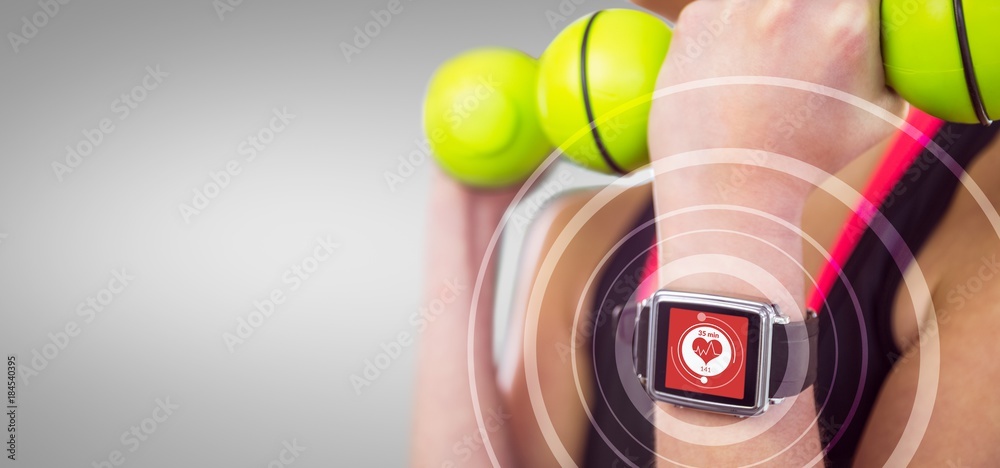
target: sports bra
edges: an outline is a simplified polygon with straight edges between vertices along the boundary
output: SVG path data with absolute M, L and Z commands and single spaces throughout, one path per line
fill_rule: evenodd
M 945 123 L 916 110 L 906 119 L 918 132 L 900 132 L 867 185 L 862 201 L 848 218 L 806 304 L 820 313 L 817 380 L 814 386 L 821 436 L 828 466 L 850 466 L 879 391 L 900 353 L 893 338 L 891 319 L 895 296 L 905 271 L 947 211 L 964 170 L 995 137 L 998 127 Z M 622 372 L 615 356 L 617 330 L 609 326 L 614 309 L 635 297 L 638 284 L 653 272 L 656 261 L 648 255 L 655 240 L 654 210 L 651 203 L 633 224 L 630 236 L 611 256 L 594 291 L 596 308 L 589 318 L 592 322 L 593 383 L 595 390 L 589 402 L 591 422 L 585 458 L 586 467 L 631 466 L 656 466 L 655 430 L 647 416 L 653 407 L 647 396 L 640 405 L 626 393 L 622 378 L 632 372 Z M 930 137 L 949 154 L 940 159 L 926 147 Z

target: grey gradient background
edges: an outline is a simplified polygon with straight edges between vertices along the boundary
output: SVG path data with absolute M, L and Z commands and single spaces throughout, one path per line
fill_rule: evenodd
M 427 161 L 392 191 L 384 178 L 421 139 L 420 106 L 426 81 L 437 64 L 465 49 L 488 44 L 516 47 L 537 56 L 556 33 L 545 13 L 561 7 L 571 20 L 601 8 L 630 6 L 615 0 L 402 1 L 403 10 L 349 63 L 338 46 L 371 20 L 369 10 L 386 8 L 388 0 L 342 2 L 245 0 L 220 20 L 210 0 L 164 2 L 72 0 L 15 53 L 7 34 L 21 32 L 23 20 L 43 10 L 35 0 L 0 2 L 0 133 L 0 355 L 17 355 L 23 367 L 72 321 L 81 331 L 26 384 L 19 378 L 18 461 L 0 460 L 0 467 L 91 467 L 121 450 L 127 466 L 268 466 L 292 440 L 307 448 L 289 466 L 406 466 L 415 350 L 411 345 L 359 396 L 349 381 L 400 332 L 414 331 L 407 318 L 421 308 L 428 185 L 433 163 Z M 232 354 L 221 338 L 276 287 L 289 298 Z M 186 222 L 177 209 L 235 158 L 243 169 L 203 213 Z M 60 183 L 51 167 L 105 117 L 116 129 Z M 273 109 L 285 109 L 296 117 L 252 163 L 236 153 L 242 141 L 268 124 Z M 332 257 L 294 293 L 281 275 L 311 254 L 318 238 L 327 236 L 339 244 Z M 136 279 L 89 323 L 77 313 L 78 304 L 98 293 L 121 268 Z M 169 74 L 125 119 L 111 109 L 115 98 L 141 84 L 148 65 Z M 133 453 L 121 435 L 151 416 L 159 398 L 180 406 Z M 499 307 L 507 310 L 520 234 L 514 229 L 505 243 Z M 608 179 L 563 164 L 573 185 L 600 184 Z

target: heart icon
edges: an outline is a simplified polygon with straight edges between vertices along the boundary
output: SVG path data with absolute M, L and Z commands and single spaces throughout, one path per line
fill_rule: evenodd
M 693 351 L 703 360 L 706 365 L 721 354 L 721 344 L 715 340 L 705 340 L 704 338 L 698 337 L 693 342 Z

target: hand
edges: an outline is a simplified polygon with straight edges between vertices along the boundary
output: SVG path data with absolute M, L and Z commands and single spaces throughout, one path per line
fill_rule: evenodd
M 672 21 L 676 20 L 680 11 L 688 4 L 695 0 L 632 0 L 631 2 L 641 7 L 656 13 Z
M 702 79 L 735 76 L 773 77 L 799 80 L 843 91 L 901 116 L 906 104 L 886 87 L 880 49 L 879 0 L 695 0 L 684 9 L 677 24 L 671 48 L 660 75 L 658 89 Z M 651 115 L 650 144 L 653 160 L 681 152 L 712 148 L 743 148 L 768 151 L 796 158 L 833 173 L 891 134 L 895 128 L 869 112 L 821 94 L 775 86 L 755 85 L 725 85 L 675 94 L 654 101 Z

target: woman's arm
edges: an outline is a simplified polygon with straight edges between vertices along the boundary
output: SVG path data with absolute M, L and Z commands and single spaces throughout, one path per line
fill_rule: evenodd
M 536 406 L 553 430 L 552 435 L 577 464 L 583 465 L 589 424 L 583 404 L 591 398 L 591 316 L 594 292 L 584 290 L 589 278 L 600 266 L 603 256 L 618 242 L 651 199 L 649 186 L 604 193 L 611 199 L 586 217 L 571 237 L 563 232 L 599 191 L 583 190 L 561 195 L 536 212 L 522 248 L 514 301 L 498 372 L 492 358 L 495 264 L 490 264 L 483 279 L 483 295 L 478 305 L 471 351 L 468 347 L 471 296 L 478 270 L 493 232 L 516 191 L 510 190 L 495 193 L 474 191 L 437 173 L 432 196 L 427 289 L 427 303 L 439 298 L 444 282 L 458 283 L 464 289 L 421 334 L 415 424 L 413 432 L 413 461 L 415 466 L 447 466 L 449 460 L 460 466 L 490 466 L 490 460 L 473 411 L 469 382 L 468 352 L 474 352 L 479 402 L 484 414 L 487 434 L 502 466 L 553 466 L 559 463 L 540 427 Z M 526 367 L 529 363 L 537 369 L 540 400 L 532 404 Z M 525 343 L 526 328 L 534 328 L 535 343 Z
M 530 397 L 525 369 L 529 361 L 538 371 L 541 403 L 554 434 L 572 458 L 582 465 L 588 427 L 587 416 L 578 392 L 588 397 L 591 367 L 588 327 L 591 299 L 582 289 L 604 255 L 620 238 L 620 234 L 647 204 L 651 195 L 648 187 L 626 190 L 587 218 L 575 235 L 567 239 L 562 231 L 597 192 L 584 190 L 564 195 L 546 204 L 535 216 L 522 247 L 515 298 L 499 373 L 493 359 L 493 334 L 496 261 L 487 264 L 471 338 L 469 332 L 472 295 L 479 270 L 494 232 L 518 190 L 482 191 L 468 188 L 438 172 L 433 180 L 425 301 L 433 314 L 436 308 L 430 305 L 440 299 L 440 312 L 425 321 L 420 338 L 412 460 L 415 466 L 447 466 L 450 460 L 458 466 L 489 466 L 491 462 L 473 409 L 468 356 L 473 353 L 479 405 L 483 412 L 486 435 L 502 466 L 550 466 L 557 463 L 542 432 Z M 526 347 L 525 330 L 529 325 L 535 329 L 536 342 Z M 564 240 L 558 258 L 552 257 L 553 246 L 561 236 Z M 573 322 L 578 312 L 578 328 L 575 340 Z M 447 287 L 458 284 L 458 295 Z M 584 387 L 577 389 L 577 377 Z
M 483 411 L 485 432 L 501 466 L 516 466 L 518 462 L 512 449 L 508 427 L 509 413 L 499 394 L 493 357 L 493 308 L 496 262 L 494 253 L 483 277 L 474 326 L 470 334 L 471 307 L 476 280 L 495 230 L 517 190 L 483 191 L 468 188 L 437 171 L 432 184 L 424 300 L 432 316 L 426 318 L 420 337 L 411 463 L 419 467 L 464 466 L 490 466 L 491 462 L 473 406 L 474 397 Z M 474 357 L 477 394 L 471 393 L 469 355 Z
M 716 86 L 671 95 L 655 101 L 649 133 L 655 168 L 693 156 L 695 163 L 713 156 L 703 150 L 734 159 L 729 164 L 702 164 L 670 172 L 657 172 L 654 185 L 658 216 L 684 209 L 695 210 L 660 221 L 658 231 L 661 244 L 661 283 L 675 274 L 677 279 L 663 285 L 675 289 L 738 296 L 763 297 L 775 302 L 794 320 L 802 320 L 804 297 L 800 227 L 803 207 L 812 185 L 775 169 L 787 158 L 826 173 L 834 173 L 889 134 L 894 128 L 868 113 L 823 94 L 775 85 L 789 79 L 818 84 L 858 97 L 899 116 L 905 106 L 884 87 L 879 48 L 878 0 L 762 0 L 754 2 L 697 0 L 686 7 L 677 24 L 674 45 L 697 39 L 705 24 L 730 9 L 728 24 L 697 57 L 686 57 L 682 51 L 671 49 L 660 78 L 660 89 L 721 77 L 754 76 L 759 83 Z M 658 420 L 664 430 L 657 434 L 658 454 L 676 462 L 699 465 L 743 465 L 760 462 L 797 466 L 822 460 L 812 392 L 808 390 L 795 399 L 773 407 L 764 416 L 738 421 L 730 417 L 661 405 Z M 677 433 L 677 419 L 706 429 L 693 435 Z M 691 257 L 709 272 L 692 274 Z M 741 262 L 761 268 L 763 272 L 741 266 Z
M 584 405 L 594 401 L 592 351 L 594 334 L 615 333 L 608 328 L 610 321 L 595 320 L 593 314 L 607 305 L 596 303 L 598 282 L 587 284 L 600 269 L 602 259 L 629 230 L 651 199 L 651 187 L 642 186 L 630 189 L 582 190 L 562 195 L 548 204 L 538 215 L 524 243 L 515 307 L 512 311 L 500 375 L 500 387 L 511 411 L 514 441 L 523 466 L 555 466 L 568 458 L 553 453 L 565 454 L 579 466 L 584 466 L 590 423 Z M 531 382 L 537 382 L 537 397 L 533 406 L 529 389 Z M 543 435 L 541 427 L 550 425 L 552 430 L 549 440 Z M 537 370 L 537 381 L 528 377 L 529 365 Z M 543 411 L 545 422 L 535 415 L 535 408 Z M 528 342 L 528 329 L 533 329 L 534 341 Z

